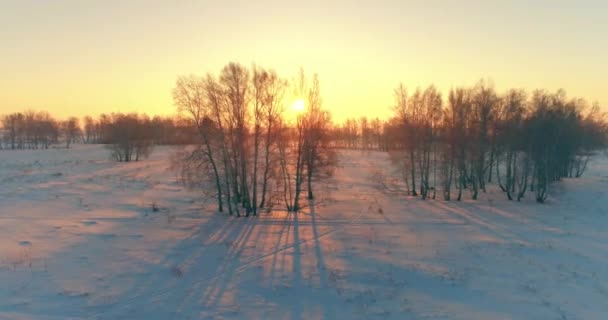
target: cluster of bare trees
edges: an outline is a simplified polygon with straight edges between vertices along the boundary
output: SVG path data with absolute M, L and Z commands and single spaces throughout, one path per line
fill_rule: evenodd
M 431 86 L 423 91 L 418 89 L 409 97 L 407 91 L 401 84 L 395 91 L 396 107 L 395 105 L 396 117 L 390 124 L 385 125 L 385 134 L 393 133 L 393 147 L 404 151 L 400 164 L 404 171 L 406 184 L 412 195 L 416 196 L 419 192 L 423 199 L 427 198 L 431 191 L 433 199 L 436 195 L 436 176 L 437 150 L 439 131 L 439 125 L 442 114 L 442 100 L 441 95 L 435 87 Z M 431 172 L 434 176 L 431 182 Z
M 64 127 L 62 124 L 53 118 L 47 112 L 40 112 L 28 111 L 23 113 L 15 113 L 4 115 L 1 119 L 3 134 L 2 140 L 0 142 L 0 148 L 11 149 L 47 149 L 53 144 L 57 143 Z
M 60 122 L 60 128 L 63 135 L 66 146 L 66 148 L 70 148 L 71 143 L 79 141 L 82 137 L 82 131 L 79 124 L 79 119 L 75 117 L 70 117 L 68 120 Z
M 591 156 L 597 151 L 606 147 L 608 132 L 605 119 L 597 106 L 589 107 L 585 101 L 580 99 L 568 99 L 562 90 L 552 93 L 537 89 L 530 96 L 523 90 L 511 90 L 499 95 L 492 86 L 482 81 L 473 87 L 451 89 L 445 106 L 440 92 L 433 85 L 423 90 L 417 89 L 411 96 L 402 85 L 395 90 L 395 117 L 385 124 L 383 132 L 385 147 L 392 150 L 392 157 L 404 172 L 405 181 L 410 193 L 415 196 L 420 194 L 423 199 L 436 197 L 436 190 L 440 188 L 445 200 L 450 200 L 454 189 L 460 201 L 465 190 L 469 191 L 472 199 L 477 199 L 480 191 L 485 193 L 487 184 L 495 179 L 509 200 L 521 200 L 527 191 L 534 192 L 536 201 L 544 202 L 548 195 L 548 189 L 551 183 L 565 177 L 579 177 L 584 171 Z
M 110 119 L 107 125 L 107 130 L 105 139 L 109 142 L 107 146 L 111 151 L 111 157 L 115 160 L 123 162 L 138 161 L 149 156 L 153 149 L 154 145 L 151 131 L 148 125 L 149 121 L 147 117 L 134 114 L 113 114 Z
M 47 149 L 51 146 L 63 143 L 67 149 L 75 142 L 106 144 L 111 151 L 112 158 L 119 161 L 139 160 L 149 155 L 153 145 L 165 144 L 191 144 L 195 142 L 196 132 L 187 119 L 168 117 L 155 117 L 151 119 L 147 115 L 129 114 L 102 114 L 96 119 L 89 116 L 84 118 L 82 128 L 78 118 L 72 116 L 66 120 L 56 120 L 46 112 L 27 111 L 23 113 L 12 113 L 1 117 L 1 132 L 0 149 Z
M 365 116 L 358 119 L 352 118 L 348 118 L 340 125 L 336 125 L 332 130 L 331 136 L 335 147 L 354 149 L 383 149 L 383 122 L 378 118 L 369 119 Z
M 291 131 L 291 135 L 284 135 L 279 147 L 280 154 L 287 155 L 291 154 L 291 164 L 284 159 L 281 163 L 281 170 L 284 184 L 290 187 L 292 179 L 288 169 L 293 166 L 293 196 L 290 191 L 283 193 L 288 210 L 297 211 L 301 208 L 299 201 L 303 183 L 306 179 L 307 195 L 308 200 L 314 199 L 312 182 L 314 176 L 331 175 L 336 160 L 335 155 L 330 148 L 330 140 L 331 118 L 329 112 L 322 109 L 322 101 L 318 76 L 316 74 L 310 83 L 302 70 L 294 81 L 295 96 L 306 98 L 306 110 L 297 116 L 295 129 L 285 128 Z M 286 146 L 290 149 L 285 150 Z
M 84 118 L 83 142 L 88 143 L 105 144 L 111 151 L 112 158 L 122 162 L 138 161 L 149 156 L 155 145 L 187 145 L 197 143 L 197 134 L 196 129 L 188 119 L 177 117 L 162 117 L 158 116 L 151 118 L 144 114 L 130 114 L 114 113 L 112 114 L 102 114 L 96 119 L 88 116 Z
M 166 117 L 156 116 L 152 118 L 142 114 L 137 116 L 142 125 L 148 132 L 149 137 L 155 145 L 176 145 L 191 144 L 195 142 L 196 133 L 189 120 L 178 117 Z M 112 138 L 114 136 L 111 132 L 114 120 L 126 116 L 123 114 L 102 114 L 96 118 L 89 116 L 84 117 L 82 142 L 86 143 L 95 144 L 109 144 L 113 143 Z
M 96 118 L 85 117 L 82 128 L 76 117 L 59 122 L 45 112 L 12 113 L 1 117 L 2 130 L 1 149 L 39 149 L 63 142 L 68 149 L 73 142 L 106 144 L 117 161 L 136 161 L 148 156 L 155 144 L 188 144 L 188 151 L 174 156 L 183 177 L 190 183 L 213 182 L 220 212 L 227 206 L 229 214 L 257 215 L 259 209 L 281 202 L 291 211 L 299 211 L 301 194 L 305 191 L 308 199 L 314 199 L 313 180 L 330 174 L 336 162 L 332 147 L 388 150 L 401 171 L 410 195 L 436 199 L 438 189 L 445 200 L 461 200 L 466 191 L 475 200 L 489 183 L 496 183 L 509 200 L 520 200 L 530 191 L 538 202 L 546 201 L 551 183 L 566 177 L 578 177 L 583 174 L 591 157 L 608 144 L 606 119 L 597 105 L 589 106 L 583 99 L 569 99 L 562 90 L 552 93 L 538 89 L 530 94 L 522 90 L 512 89 L 500 94 L 488 83 L 481 81 L 476 86 L 451 89 L 446 100 L 434 86 L 409 92 L 402 85 L 395 89 L 394 117 L 386 121 L 365 118 L 348 119 L 341 125 L 333 126 L 328 112 L 323 109 L 318 76 L 307 78 L 303 71 L 292 81 L 284 80 L 272 70 L 256 67 L 246 68 L 236 63 L 228 63 L 218 75 L 179 77 L 173 92 L 175 104 L 185 117 L 156 117 L 134 114 L 103 114 Z M 284 103 L 298 99 L 306 108 L 295 115 L 287 116 Z
M 198 134 L 198 144 L 176 155 L 175 160 L 186 182 L 197 184 L 212 181 L 218 203 L 218 211 L 224 211 L 225 206 L 230 214 L 256 215 L 260 209 L 269 207 L 277 201 L 283 201 L 286 208 L 292 212 L 300 209 L 300 196 L 305 181 L 309 199 L 313 198 L 313 179 L 320 175 L 323 167 L 330 163 L 327 149 L 327 130 L 330 125 L 329 114 L 321 109 L 321 100 L 318 79 L 316 75 L 310 83 L 303 73 L 291 84 L 273 71 L 254 66 L 250 70 L 237 63 L 230 63 L 223 68 L 218 77 L 208 73 L 205 77 L 189 76 L 178 77 L 173 93 L 174 101 L 179 110 L 188 115 Z M 296 116 L 295 123 L 286 116 L 284 104 L 286 95 L 291 88 L 296 98 L 306 100 L 306 109 Z

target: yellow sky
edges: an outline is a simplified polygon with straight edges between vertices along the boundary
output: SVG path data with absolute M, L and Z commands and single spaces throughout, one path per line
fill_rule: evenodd
M 229 61 L 272 67 L 285 77 L 293 77 L 301 66 L 309 73 L 319 72 L 325 107 L 331 110 L 335 119 L 362 115 L 385 117 L 389 115 L 393 89 L 401 81 L 411 89 L 433 83 L 446 93 L 451 86 L 472 85 L 481 77 L 492 79 L 499 90 L 511 87 L 565 89 L 572 96 L 579 96 L 608 106 L 608 92 L 605 78 L 608 73 L 608 4 L 603 1 L 503 1 L 217 1 L 54 1 L 0 1 L 0 113 L 32 109 L 49 111 L 59 117 L 107 112 L 145 112 L 151 114 L 171 114 L 175 112 L 171 97 L 171 90 L 178 75 L 217 72 Z

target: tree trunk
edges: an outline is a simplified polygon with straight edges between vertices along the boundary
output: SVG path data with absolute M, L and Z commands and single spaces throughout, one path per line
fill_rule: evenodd
M 253 215 L 256 216 L 257 214 L 257 178 L 258 164 L 259 142 L 259 125 L 256 125 L 254 136 L 254 160 L 253 167 L 254 165 L 253 174 L 253 180 L 252 185 L 253 183 L 252 189 L 253 187 L 252 196 L 252 204 Z
M 416 180 L 415 173 L 415 159 L 413 150 L 410 150 L 410 166 L 412 186 L 412 196 L 417 196 L 415 180 Z
M 263 176 L 262 193 L 261 199 L 259 207 L 262 208 L 265 206 L 267 189 L 268 178 L 270 166 L 270 144 L 272 128 L 272 123 L 269 121 L 267 130 L 265 148 L 265 164 Z
M 206 152 L 210 162 L 211 163 L 215 178 L 216 187 L 218 195 L 217 194 L 218 202 L 218 210 L 219 212 L 223 212 L 223 205 L 221 185 L 220 178 L 216 163 L 212 154 L 212 150 L 207 136 L 206 134 L 203 134 L 204 138 L 204 142 L 206 146 L 207 152 Z

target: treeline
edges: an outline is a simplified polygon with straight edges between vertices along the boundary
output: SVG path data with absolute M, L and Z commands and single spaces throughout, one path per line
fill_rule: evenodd
M 528 191 L 533 192 L 537 202 L 545 202 L 550 184 L 565 177 L 579 177 L 584 171 L 590 158 L 595 152 L 607 147 L 607 127 L 604 115 L 597 105 L 590 106 L 583 99 L 569 99 L 563 90 L 552 93 L 542 90 L 536 90 L 529 94 L 523 90 L 512 89 L 500 94 L 490 85 L 481 81 L 475 86 L 451 89 L 445 102 L 436 87 L 431 86 L 423 90 L 417 89 L 410 95 L 402 85 L 395 89 L 395 116 L 384 125 L 378 147 L 391 151 L 394 160 L 400 167 L 410 195 L 435 199 L 438 189 L 446 201 L 455 196 L 459 201 L 467 189 L 472 199 L 477 199 L 480 191 L 485 193 L 487 183 L 496 182 L 509 200 L 521 200 Z
M 204 77 L 190 76 L 179 77 L 173 92 L 175 104 L 181 112 L 189 117 L 197 131 L 198 143 L 175 156 L 173 162 L 180 171 L 185 181 L 197 185 L 209 182 L 214 186 L 219 212 L 226 210 L 231 214 L 256 215 L 260 209 L 282 203 L 288 211 L 299 211 L 302 207 L 299 200 L 304 192 L 309 200 L 314 198 L 313 186 L 316 179 L 331 173 L 334 156 L 329 147 L 329 130 L 331 125 L 329 113 L 323 110 L 318 77 L 307 78 L 302 70 L 292 82 L 280 77 L 275 71 L 257 67 L 248 68 L 236 63 L 228 63 L 218 75 L 208 74 Z M 304 103 L 305 108 L 294 117 L 287 117 L 285 107 L 286 95 Z
M 336 124 L 332 129 L 332 134 L 331 132 L 333 147 L 355 149 L 382 149 L 385 143 L 383 142 L 388 132 L 385 132 L 386 128 L 386 122 L 376 118 L 370 119 L 366 117 L 362 117 L 358 119 L 352 118 L 348 118 L 341 124 Z
M 69 148 L 72 143 L 76 142 L 94 144 L 121 145 L 126 146 L 126 141 L 137 144 L 166 145 L 193 144 L 196 139 L 195 131 L 188 119 L 176 117 L 155 117 L 151 118 L 145 115 L 116 113 L 112 114 L 103 114 L 96 118 L 88 116 L 81 121 L 74 116 L 66 120 L 57 120 L 46 112 L 27 111 L 9 114 L 0 117 L 1 122 L 0 149 L 47 149 L 52 146 L 62 144 Z M 117 157 L 129 162 L 131 150 L 126 150 L 124 155 Z M 139 157 L 135 156 L 134 160 Z
M 493 87 L 482 81 L 475 86 L 458 88 L 449 91 L 447 101 L 434 86 L 416 90 L 410 94 L 405 87 L 399 86 L 395 91 L 394 117 L 386 121 L 364 117 L 357 119 L 349 118 L 341 124 L 332 127 L 332 147 L 358 149 L 376 149 L 390 152 L 392 161 L 399 166 L 408 194 L 435 199 L 439 190 L 445 200 L 461 200 L 465 191 L 469 192 L 472 199 L 477 199 L 480 191 L 485 192 L 487 183 L 496 183 L 509 200 L 521 200 L 527 192 L 534 192 L 537 202 L 546 201 L 550 184 L 565 177 L 580 177 L 585 170 L 591 157 L 598 151 L 606 148 L 608 143 L 608 128 L 605 116 L 597 104 L 591 106 L 583 99 L 569 99 L 563 90 L 552 93 L 542 90 L 535 90 L 531 94 L 519 89 L 512 89 L 498 94 Z
M 68 121 L 64 123 L 58 121 L 51 117 L 49 113 L 45 112 L 39 112 L 29 111 L 24 113 L 15 113 L 3 116 L 1 122 L 3 131 L 2 140 L 0 143 L 0 148 L 13 149 L 47 149 L 52 145 L 57 143 L 61 134 L 70 135 Z
M 114 114 L 102 114 L 96 118 L 88 116 L 83 119 L 83 133 L 82 140 L 84 143 L 105 144 L 111 144 L 115 143 L 121 134 L 116 131 L 124 131 L 124 126 L 128 124 L 135 129 L 131 132 L 124 132 L 135 139 L 146 140 L 155 145 L 171 145 L 190 144 L 194 143 L 195 131 L 188 120 L 180 117 L 166 117 L 156 116 L 152 118 L 146 115 L 133 113 L 129 114 L 116 113 Z
M 446 98 L 434 86 L 409 92 L 402 85 L 395 89 L 394 116 L 386 121 L 365 118 L 348 119 L 341 124 L 332 124 L 330 114 L 323 109 L 318 77 L 307 78 L 302 70 L 291 82 L 279 76 L 275 71 L 257 67 L 247 68 L 231 62 L 217 75 L 179 77 L 173 92 L 174 102 L 181 114 L 177 117 L 151 117 L 137 114 L 103 114 L 95 118 L 56 120 L 47 113 L 30 111 L 5 115 L 0 118 L 2 127 L 1 149 L 47 149 L 53 145 L 62 144 L 69 148 L 73 142 L 104 144 L 110 149 L 112 158 L 121 161 L 136 161 L 148 156 L 154 145 L 187 145 L 189 150 L 174 157 L 174 163 L 187 183 L 200 185 L 208 181 L 213 182 L 219 210 L 234 213 L 257 214 L 258 210 L 280 202 L 289 210 L 301 209 L 300 196 L 304 191 L 309 199 L 314 199 L 313 180 L 330 174 L 335 162 L 334 148 L 378 149 L 389 152 L 393 161 L 399 167 L 409 195 L 436 199 L 438 191 L 444 200 L 461 199 L 468 192 L 473 200 L 491 183 L 497 184 L 509 200 L 520 200 L 530 191 L 538 202 L 546 201 L 550 184 L 565 177 L 581 177 L 594 153 L 607 147 L 608 128 L 605 116 L 597 105 L 589 105 L 585 100 L 568 98 L 562 90 L 554 92 L 513 89 L 500 93 L 483 81 L 474 86 L 451 89 Z M 305 108 L 295 116 L 287 116 L 285 105 L 295 100 L 305 103 Z

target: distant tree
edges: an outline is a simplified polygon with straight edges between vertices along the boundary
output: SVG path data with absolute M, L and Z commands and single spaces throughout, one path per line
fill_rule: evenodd
M 440 127 L 439 154 L 439 164 L 440 178 L 443 195 L 443 199 L 447 201 L 451 200 L 451 190 L 454 178 L 455 162 L 458 147 L 456 143 L 456 128 L 455 117 L 452 98 L 450 93 L 450 106 L 452 107 L 443 110 L 442 122 Z
M 457 175 L 456 183 L 457 182 L 458 192 L 457 201 L 461 201 L 463 189 L 466 189 L 469 177 L 468 170 L 468 163 L 467 161 L 469 150 L 467 142 L 469 135 L 467 128 L 468 126 L 468 118 L 472 110 L 470 91 L 463 88 L 458 88 L 450 90 L 449 99 L 449 107 L 452 121 L 451 140 L 454 157 L 455 155 L 454 163 Z
M 11 149 L 16 149 L 21 148 L 20 144 L 23 133 L 24 123 L 24 118 L 23 114 L 19 113 L 13 113 L 2 117 L 2 126 L 4 129 L 4 139 Z
M 308 92 L 307 105 L 303 114 L 302 122 L 304 138 L 304 163 L 306 170 L 307 189 L 308 191 L 308 199 L 314 199 L 313 185 L 312 180 L 322 166 L 333 165 L 333 152 L 328 148 L 329 140 L 328 134 L 331 123 L 330 114 L 321 108 L 322 102 L 320 91 L 319 77 L 315 74 Z
M 73 142 L 81 136 L 81 131 L 78 118 L 74 117 L 70 117 L 69 119 L 61 123 L 61 130 L 65 140 L 66 144 L 66 148 L 70 148 L 71 143 Z
M 579 127 L 578 137 L 577 141 L 578 147 L 575 157 L 571 162 L 569 172 L 569 177 L 581 177 L 585 171 L 589 161 L 594 154 L 599 150 L 605 149 L 608 145 L 608 127 L 606 119 L 606 114 L 601 112 L 600 106 L 597 103 L 592 106 L 587 114 L 581 117 L 581 121 Z
M 422 93 L 421 100 L 420 117 L 416 126 L 420 132 L 418 142 L 419 146 L 418 167 L 420 174 L 420 193 L 423 199 L 426 199 L 430 190 L 433 190 L 433 198 L 435 198 L 435 182 L 431 185 L 430 181 L 431 171 L 435 172 L 434 168 L 436 163 L 435 154 L 435 147 L 437 143 L 439 129 L 438 128 L 442 114 L 442 99 L 441 94 L 434 86 L 430 86 Z
M 359 128 L 360 144 L 361 148 L 366 149 L 368 149 L 371 142 L 371 132 L 368 119 L 368 118 L 364 116 L 359 119 Z
M 418 195 L 416 185 L 416 181 L 417 177 L 416 170 L 417 163 L 416 159 L 417 155 L 418 139 L 418 128 L 416 127 L 419 114 L 421 95 L 419 90 L 416 91 L 412 97 L 408 97 L 407 89 L 402 84 L 394 90 L 395 100 L 395 105 L 394 107 L 397 119 L 399 119 L 399 126 L 402 131 L 401 137 L 403 138 L 401 144 L 404 147 L 408 161 L 406 164 L 407 169 L 410 174 L 410 179 L 411 193 L 414 197 Z
M 376 148 L 381 148 L 382 140 L 381 142 L 382 130 L 383 123 L 379 118 L 375 118 L 371 120 L 370 125 L 370 136 L 372 146 Z
M 529 165 L 524 153 L 527 144 L 521 139 L 523 132 L 523 122 L 526 116 L 527 110 L 526 102 L 527 98 L 526 93 L 522 90 L 515 90 L 513 89 L 506 92 L 500 101 L 494 123 L 494 154 L 497 183 L 506 194 L 508 199 L 512 200 L 516 194 L 519 200 L 525 193 L 527 186 L 526 181 L 529 169 Z M 505 170 L 504 183 L 501 179 L 501 161 Z
M 108 126 L 109 143 L 108 148 L 112 151 L 111 155 L 113 159 L 123 162 L 137 161 L 148 157 L 152 151 L 154 146 L 147 124 L 150 120 L 145 117 L 134 114 L 114 114 Z
M 84 119 L 84 142 L 88 144 L 91 143 L 97 143 L 98 141 L 98 130 L 97 124 L 94 119 L 90 116 L 86 116 Z
M 358 143 L 359 139 L 359 131 L 357 121 L 354 119 L 350 119 L 350 118 L 346 120 L 345 125 L 345 132 L 348 143 L 348 148 L 352 148 L 361 147 Z
M 486 175 L 489 165 L 487 157 L 490 150 L 490 141 L 489 130 L 492 120 L 495 115 L 498 104 L 498 98 L 493 87 L 482 81 L 474 87 L 472 94 L 472 102 L 473 112 L 469 120 L 469 129 L 471 132 L 470 138 L 473 139 L 471 146 L 471 175 L 470 179 L 472 187 L 472 199 L 477 199 L 479 189 L 485 191 L 485 183 Z

